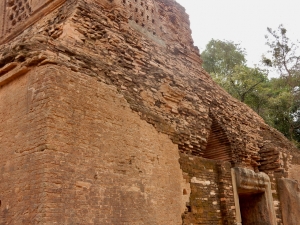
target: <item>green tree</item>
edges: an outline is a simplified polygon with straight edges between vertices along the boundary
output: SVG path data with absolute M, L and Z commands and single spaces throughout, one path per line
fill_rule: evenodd
M 268 35 L 266 35 L 267 43 L 270 49 L 268 53 L 270 57 L 263 56 L 263 63 L 268 66 L 276 69 L 280 76 L 274 83 L 274 96 L 270 100 L 270 107 L 276 109 L 277 111 L 270 115 L 273 117 L 273 126 L 279 130 L 291 140 L 300 142 L 300 119 L 299 115 L 300 107 L 300 66 L 300 55 L 297 55 L 298 45 L 290 40 L 287 35 L 287 29 L 285 29 L 283 25 L 280 25 L 276 31 L 267 27 Z
M 270 83 L 268 79 L 265 81 L 256 86 L 255 90 L 251 92 L 248 96 L 246 101 L 244 102 L 248 105 L 258 114 L 269 124 L 270 124 L 270 119 L 268 116 L 269 109 L 268 107 L 269 103 L 269 99 L 272 93 L 272 89 L 270 85 Z
M 268 45 L 270 49 L 268 53 L 272 54 L 270 59 L 263 55 L 263 61 L 265 65 L 275 68 L 279 73 L 281 77 L 285 77 L 289 86 L 294 87 L 293 80 L 297 77 L 299 77 L 300 65 L 300 55 L 297 54 L 298 45 L 291 41 L 287 36 L 287 30 L 281 24 L 276 31 L 270 28 L 267 28 L 268 33 L 269 34 L 265 36 L 267 40 L 266 44 Z
M 222 78 L 227 76 L 232 73 L 236 65 L 244 65 L 246 61 L 245 56 L 246 55 L 245 50 L 240 47 L 239 45 L 234 43 L 230 41 L 222 41 L 213 39 L 206 45 L 206 49 L 202 52 L 201 56 L 203 61 L 203 68 L 208 72 L 216 77 Z
M 231 75 L 229 75 L 229 83 L 228 90 L 229 88 L 229 93 L 238 99 L 242 102 L 248 103 L 248 105 L 252 106 L 252 101 L 256 100 L 252 98 L 249 97 L 255 95 L 258 91 L 259 86 L 267 80 L 267 76 L 263 71 L 258 68 L 252 68 L 242 65 L 237 65 L 239 66 L 235 66 L 233 71 Z
M 268 29 L 267 44 L 270 48 L 267 56 L 263 56 L 263 63 L 268 66 L 276 69 L 280 76 L 279 78 L 268 79 L 266 70 L 246 66 L 245 56 L 246 56 L 245 50 L 238 45 L 230 41 L 210 40 L 202 54 L 203 68 L 210 73 L 213 79 L 229 93 L 236 98 L 250 106 L 254 110 L 270 125 L 282 132 L 285 136 L 294 141 L 300 146 L 300 57 L 297 53 L 298 45 L 290 41 L 287 35 L 287 31 L 281 24 L 277 30 Z
M 265 93 L 268 98 L 268 99 L 265 110 L 262 116 L 268 124 L 272 126 L 282 132 L 285 136 L 289 136 L 289 121 L 291 117 L 291 115 L 287 109 L 291 107 L 291 100 L 290 102 L 291 97 L 291 93 L 288 86 L 284 83 L 282 82 L 282 78 L 272 78 L 268 83 L 268 88 Z
M 258 86 L 266 80 L 266 76 L 263 71 L 257 68 L 251 68 L 246 66 L 246 58 L 245 60 L 246 52 L 239 45 L 234 43 L 230 41 L 224 41 L 216 40 L 212 39 L 206 46 L 206 48 L 201 55 L 203 60 L 203 67 L 206 71 L 210 73 L 213 79 L 229 93 L 238 99 L 243 102 L 250 101 L 249 96 L 253 94 L 253 92 L 257 91 Z

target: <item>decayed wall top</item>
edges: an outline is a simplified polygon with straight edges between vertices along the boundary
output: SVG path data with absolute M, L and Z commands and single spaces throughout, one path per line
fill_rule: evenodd
M 183 8 L 173 0 L 70 0 L 35 24 L 14 39 L 0 47 L 0 74 L 4 74 L 19 62 L 23 65 L 27 63 L 28 69 L 34 65 L 49 63 L 64 65 L 72 69 L 79 70 L 88 75 L 96 76 L 100 81 L 115 85 L 130 102 L 132 109 L 141 112 L 141 118 L 151 123 L 160 131 L 168 134 L 174 143 L 178 144 L 179 151 L 203 157 L 214 121 L 227 142 L 228 146 L 228 154 L 233 161 L 254 168 L 259 168 L 263 171 L 275 169 L 285 165 L 279 161 L 279 153 L 282 149 L 293 148 L 291 144 L 278 132 L 266 125 L 261 118 L 245 105 L 233 98 L 218 86 L 202 68 L 199 53 L 193 45 L 188 17 Z M 19 1 L 1 2 L 4 18 L 2 22 L 2 42 L 8 41 L 15 35 L 31 23 L 41 17 L 41 13 L 49 12 L 50 8 L 59 5 L 63 1 L 28 3 Z M 32 11 L 21 12 L 23 5 Z M 21 17 L 18 26 L 15 19 Z M 0 77 L 0 84 L 4 76 Z
M 184 9 L 177 4 L 175 8 L 174 6 L 175 0 L 160 1 L 148 0 L 99 0 L 95 1 L 88 1 L 89 3 L 96 2 L 104 7 L 112 9 L 115 8 L 122 8 L 127 11 L 127 18 L 135 28 L 151 36 L 157 36 L 161 38 L 176 41 L 182 41 L 180 38 L 185 37 L 185 44 L 190 45 L 193 41 L 190 34 L 189 22 L 187 17 L 183 16 L 182 17 Z M 10 40 L 19 34 L 46 14 L 50 13 L 54 9 L 66 1 L 67 0 L 1 0 L 0 5 L 0 13 L 1 17 L 0 24 L 0 44 Z M 164 5 L 164 9 L 162 8 L 162 4 Z M 168 26 L 171 22 L 172 26 Z M 161 44 L 165 44 L 163 41 Z
M 1 0 L 0 5 L 0 14 L 2 18 L 0 20 L 0 44 L 14 37 L 24 31 L 27 27 L 31 25 L 44 15 L 48 13 L 55 8 L 62 4 L 66 0 Z

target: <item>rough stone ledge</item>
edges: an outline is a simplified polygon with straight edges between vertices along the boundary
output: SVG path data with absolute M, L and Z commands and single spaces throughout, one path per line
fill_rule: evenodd
M 255 192 L 259 193 L 261 192 L 265 192 L 266 188 L 266 187 L 270 181 L 270 179 L 268 175 L 262 172 L 256 173 L 253 171 L 248 169 L 237 167 L 238 168 L 234 168 L 236 176 L 236 186 L 237 184 L 238 193 L 246 193 L 251 192 L 251 193 Z

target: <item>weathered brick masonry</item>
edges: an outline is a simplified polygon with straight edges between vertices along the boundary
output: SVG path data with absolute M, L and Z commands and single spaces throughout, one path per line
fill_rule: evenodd
M 266 125 L 262 119 L 249 108 L 232 97 L 219 87 L 202 68 L 199 52 L 193 45 L 188 17 L 183 8 L 173 0 L 64 0 L 49 1 L 1 0 L 0 41 L 0 153 L 0 224 L 113 224 L 117 225 L 166 224 L 242 224 L 261 224 L 257 219 L 257 212 L 264 212 L 263 224 L 292 224 L 298 217 L 297 212 L 291 221 L 281 206 L 294 208 L 296 213 L 300 206 L 291 200 L 283 203 L 279 200 L 300 198 L 296 190 L 297 185 L 290 185 L 290 179 L 299 180 L 300 155 L 297 149 L 278 132 Z

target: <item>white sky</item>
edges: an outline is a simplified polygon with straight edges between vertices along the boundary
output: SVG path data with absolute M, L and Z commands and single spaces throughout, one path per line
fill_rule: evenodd
M 287 35 L 290 39 L 295 41 L 300 39 L 300 0 L 252 0 L 248 1 L 242 0 L 175 0 L 185 8 L 190 17 L 191 26 L 194 45 L 198 46 L 201 53 L 205 48 L 205 46 L 212 38 L 222 40 L 230 40 L 246 49 L 247 55 L 248 65 L 252 66 L 259 63 L 262 54 L 269 50 L 265 44 L 265 36 L 267 33 L 267 26 L 275 29 L 282 23 L 287 30 Z

